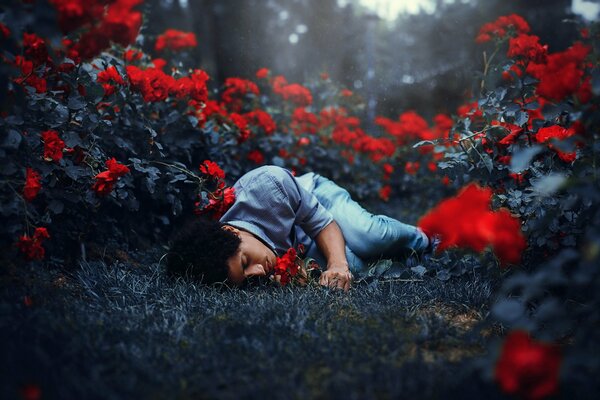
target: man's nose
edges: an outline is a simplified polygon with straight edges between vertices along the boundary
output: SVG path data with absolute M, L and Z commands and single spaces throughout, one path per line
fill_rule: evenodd
M 266 276 L 266 272 L 265 269 L 262 264 L 253 264 L 248 267 L 244 270 L 244 274 L 246 277 L 255 276 Z

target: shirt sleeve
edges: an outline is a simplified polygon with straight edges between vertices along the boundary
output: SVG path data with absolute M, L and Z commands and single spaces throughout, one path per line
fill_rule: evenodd
M 319 202 L 315 196 L 301 187 L 291 173 L 286 169 L 275 166 L 264 166 L 255 170 L 241 178 L 237 184 L 244 193 L 242 201 L 247 208 L 250 204 L 262 210 L 264 214 L 268 214 L 270 219 L 278 220 L 279 224 L 289 226 L 290 232 L 294 224 L 299 225 L 306 234 L 313 238 L 333 220 L 331 213 Z

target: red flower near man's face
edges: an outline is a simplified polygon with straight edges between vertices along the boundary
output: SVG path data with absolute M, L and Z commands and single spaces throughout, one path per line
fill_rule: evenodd
M 26 179 L 25 184 L 23 190 L 23 196 L 27 202 L 31 202 L 37 195 L 41 189 L 41 179 L 39 173 L 28 167 L 26 170 Z
M 294 248 L 290 248 L 283 256 L 276 259 L 276 263 L 274 267 L 274 275 L 279 277 L 279 283 L 284 286 L 288 284 L 291 280 L 297 274 L 299 270 L 299 266 L 296 262 L 297 253 Z
M 119 178 L 126 174 L 130 172 L 130 169 L 126 166 L 117 162 L 115 158 L 112 158 L 106 161 L 107 170 L 100 173 L 95 176 L 96 181 L 92 187 L 93 190 L 100 196 L 104 196 L 110 194 L 114 188 L 114 186 L 117 182 Z
M 561 355 L 560 350 L 557 346 L 536 341 L 530 337 L 528 333 L 523 331 L 512 331 L 505 340 L 495 370 L 495 377 L 502 390 L 509 394 L 518 395 L 524 398 L 533 400 L 541 399 L 556 393 L 559 385 L 559 373 L 561 361 Z
M 519 219 L 512 216 L 508 210 L 504 209 L 494 211 L 490 210 L 492 191 L 488 188 L 481 188 L 475 184 L 471 184 L 461 190 L 457 196 L 443 201 L 419 220 L 418 224 L 429 236 L 438 235 L 442 238 L 437 251 L 452 247 L 469 248 L 479 252 L 483 251 L 487 246 L 491 246 L 502 265 L 509 264 L 516 264 L 520 261 L 521 255 L 527 244 L 521 231 Z
M 54 161 L 56 162 L 63 158 L 63 151 L 65 147 L 64 140 L 60 139 L 57 132 L 53 130 L 48 130 L 41 133 L 41 137 L 44 144 L 44 159 L 48 161 Z

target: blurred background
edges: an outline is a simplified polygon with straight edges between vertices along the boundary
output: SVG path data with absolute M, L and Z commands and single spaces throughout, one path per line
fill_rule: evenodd
M 440 112 L 451 113 L 470 96 L 472 77 L 482 69 L 484 47 L 475 43 L 474 38 L 483 23 L 492 21 L 501 15 L 516 13 L 528 20 L 533 32 L 554 52 L 562 50 L 579 37 L 577 21 L 597 19 L 600 6 L 599 0 L 292 0 L 147 0 L 145 8 L 146 18 L 145 34 L 149 39 L 169 28 L 195 32 L 200 45 L 191 53 L 192 65 L 206 70 L 211 76 L 213 85 L 219 85 L 228 77 L 252 77 L 259 68 L 268 67 L 274 75 L 285 75 L 289 82 L 304 82 L 319 78 L 324 74 L 362 97 L 367 105 L 367 122 L 376 114 L 392 117 L 411 109 L 428 118 Z M 154 41 L 146 40 L 149 47 Z

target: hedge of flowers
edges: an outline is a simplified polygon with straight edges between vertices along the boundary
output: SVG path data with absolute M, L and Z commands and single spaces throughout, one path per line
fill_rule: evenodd
M 598 103 L 600 80 L 598 69 L 597 27 L 582 28 L 581 40 L 561 52 L 551 52 L 516 14 L 483 25 L 476 39 L 484 48 L 484 69 L 472 88 L 477 94 L 452 115 L 438 114 L 431 123 L 410 109 L 393 118 L 378 116 L 375 131 L 364 131 L 362 97 L 333 83 L 325 73 L 306 84 L 292 82 L 264 67 L 253 77 L 230 77 L 218 88 L 203 69 L 184 67 L 177 57 L 203 42 L 192 33 L 171 29 L 154 38 L 142 35 L 141 0 L 48 0 L 57 17 L 56 26 L 44 27 L 45 38 L 24 27 L 39 6 L 21 2 L 2 14 L 0 40 L 5 50 L 0 68 L 8 80 L 7 100 L 2 106 L 2 185 L 0 189 L 1 239 L 28 261 L 81 256 L 85 243 L 104 240 L 162 243 L 177 222 L 201 213 L 218 218 L 236 198 L 230 184 L 245 171 L 262 164 L 277 164 L 300 174 L 310 169 L 335 179 L 362 198 L 375 194 L 385 201 L 403 188 L 441 193 L 456 192 L 424 215 L 417 223 L 431 235 L 440 235 L 439 258 L 470 253 L 481 254 L 481 263 L 493 256 L 506 276 L 491 314 L 510 331 L 490 364 L 501 389 L 529 398 L 541 398 L 559 390 L 559 378 L 570 381 L 569 371 L 561 370 L 564 364 L 587 367 L 588 358 L 581 356 L 595 334 L 592 328 L 599 318 L 597 308 L 581 305 L 599 302 L 597 262 L 600 249 L 597 167 Z

